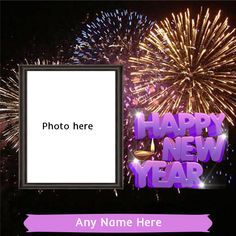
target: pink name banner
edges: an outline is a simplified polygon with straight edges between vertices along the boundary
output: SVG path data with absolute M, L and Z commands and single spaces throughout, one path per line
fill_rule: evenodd
M 163 232 L 209 232 L 212 222 L 207 214 L 201 215 L 192 215 L 158 214 L 71 214 L 49 215 L 40 215 L 28 214 L 24 224 L 28 232 L 71 232 L 107 233 L 120 233 Z

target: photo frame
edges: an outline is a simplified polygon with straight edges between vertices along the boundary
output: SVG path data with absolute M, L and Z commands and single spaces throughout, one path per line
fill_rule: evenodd
M 19 163 L 19 188 L 22 189 L 114 189 L 114 188 L 118 189 L 123 187 L 123 163 L 122 159 L 123 153 L 123 136 L 122 132 L 123 118 L 123 94 L 122 71 L 122 66 L 118 65 L 36 65 L 19 65 L 20 77 L 20 140 Z M 28 115 L 29 113 L 28 100 L 32 95 L 28 95 L 28 88 L 29 72 L 55 72 L 76 72 L 78 71 L 87 72 L 105 71 L 103 72 L 111 71 L 115 72 L 114 82 L 115 86 L 114 96 L 115 106 L 114 138 L 115 150 L 114 156 L 115 166 L 115 181 L 106 183 L 106 182 L 51 182 L 50 181 L 44 182 L 33 182 L 28 180 L 29 170 L 29 161 L 28 136 L 30 133 L 28 125 L 29 119 Z

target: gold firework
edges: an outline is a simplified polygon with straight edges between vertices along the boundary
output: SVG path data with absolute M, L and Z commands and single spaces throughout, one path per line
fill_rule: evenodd
M 19 82 L 18 72 L 17 74 L 15 70 L 13 70 L 9 73 L 11 73 L 7 79 L 3 79 L 1 83 L 0 92 L 1 99 L 0 104 L 0 120 L 1 130 L 3 130 L 3 135 L 6 139 L 5 138 L 6 143 L 9 142 L 18 150 L 18 144 L 19 140 L 18 133 L 19 107 L 19 98 L 18 93 L 19 87 L 18 80 Z
M 5 144 L 10 143 L 17 152 L 19 149 L 19 75 L 16 70 L 12 69 L 12 70 L 8 71 L 8 77 L 1 79 L 0 94 L 1 99 L 0 104 L 0 127 L 2 131 L 2 135 L 5 142 Z M 61 64 L 58 60 L 56 61 L 42 60 L 38 60 L 30 63 L 25 59 L 25 64 L 45 65 L 50 64 L 54 65 Z
M 211 18 L 209 8 L 205 13 L 202 9 L 195 19 L 191 17 L 189 9 L 184 12 L 177 15 L 172 14 L 171 21 L 167 18 L 154 26 L 153 30 L 150 33 L 139 46 L 142 50 L 142 55 L 138 58 L 131 58 L 133 71 L 132 76 L 132 80 L 134 87 L 134 93 L 138 98 L 140 104 L 143 104 L 148 111 L 155 111 L 160 113 L 171 112 L 203 112 L 207 113 L 212 112 L 224 112 L 229 122 L 233 125 L 233 121 L 235 117 L 236 97 L 236 46 L 235 29 L 231 29 L 228 23 L 228 19 L 221 21 L 221 10 L 216 16 Z

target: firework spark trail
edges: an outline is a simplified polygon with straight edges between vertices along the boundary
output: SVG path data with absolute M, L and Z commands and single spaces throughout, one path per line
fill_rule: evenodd
M 134 11 L 122 10 L 113 10 L 115 11 L 105 12 L 101 11 L 94 20 L 87 24 L 77 38 L 77 43 L 75 47 L 74 57 L 74 61 L 78 63 L 83 63 L 87 64 L 90 63 L 123 64 L 127 70 L 127 65 L 129 57 L 132 56 L 137 55 L 138 45 L 147 34 L 150 28 L 153 24 L 153 21 L 148 20 L 147 16 L 142 15 Z
M 19 136 L 18 138 L 19 133 L 18 129 L 19 129 L 18 125 L 19 121 L 19 95 L 18 93 L 19 89 L 19 85 L 18 83 L 19 79 L 18 75 L 15 70 L 11 70 L 11 74 L 6 80 L 4 79 L 1 81 L 0 94 L 1 99 L 0 104 L 0 124 L 3 130 L 3 135 L 5 138 L 6 143 L 11 141 L 13 148 L 15 148 L 18 152 L 19 144 Z
M 236 98 L 236 46 L 235 29 L 231 29 L 228 23 L 228 19 L 221 21 L 221 10 L 213 19 L 210 15 L 209 8 L 205 13 L 202 8 L 196 19 L 191 17 L 189 9 L 184 12 L 177 15 L 172 14 L 171 21 L 167 18 L 154 26 L 150 33 L 139 46 L 142 51 L 142 55 L 138 57 L 132 57 L 130 60 L 134 72 L 132 72 L 133 92 L 137 97 L 139 103 L 145 106 L 148 111 L 155 111 L 160 113 L 173 112 L 175 113 L 183 111 L 188 112 L 213 112 L 217 113 L 221 112 L 225 113 L 228 121 L 233 125 L 235 116 Z
M 14 69 L 8 70 L 6 69 L 8 76 L 1 79 L 0 94 L 1 99 L 0 104 L 0 123 L 2 131 L 2 135 L 6 143 L 10 143 L 13 148 L 18 152 L 19 148 L 19 91 L 19 76 L 18 71 Z M 49 60 L 39 60 L 39 59 L 31 63 L 27 60 L 25 60 L 25 64 L 46 65 L 51 64 L 53 65 L 62 64 L 64 63 L 58 60 L 57 61 Z

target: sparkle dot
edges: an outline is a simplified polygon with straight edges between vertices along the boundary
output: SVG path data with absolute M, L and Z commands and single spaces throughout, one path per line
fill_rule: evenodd
M 136 112 L 135 116 L 138 118 L 140 117 L 142 113 L 140 112 Z
M 200 182 L 199 184 L 199 188 L 203 189 L 204 187 L 205 189 L 205 185 L 204 182 Z

